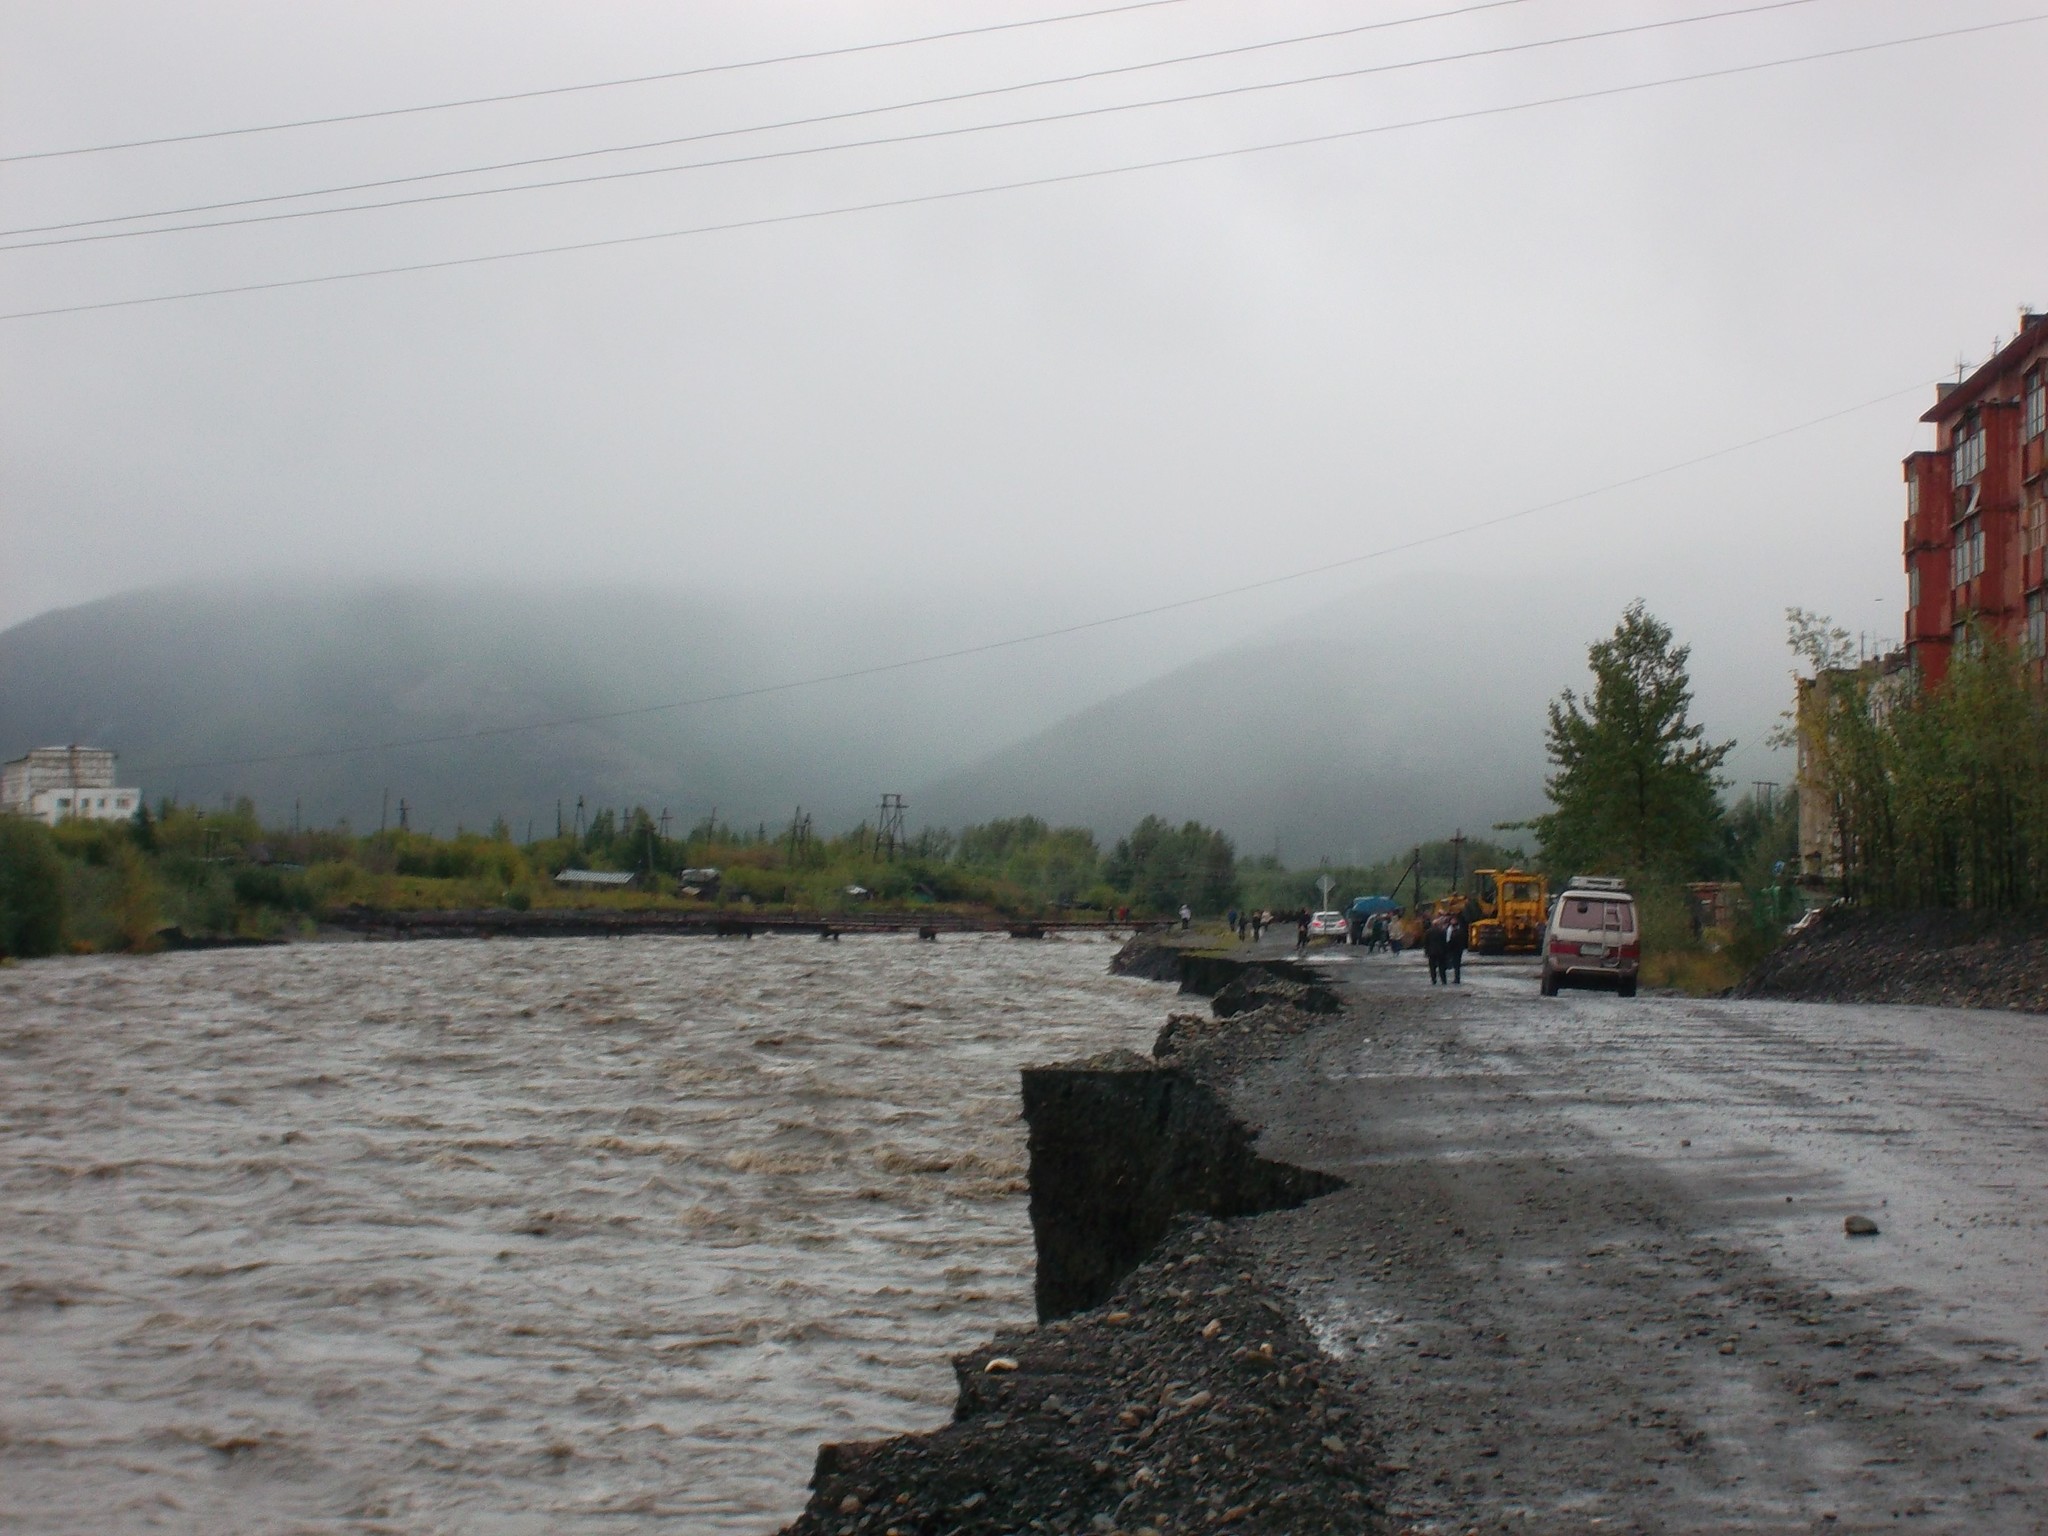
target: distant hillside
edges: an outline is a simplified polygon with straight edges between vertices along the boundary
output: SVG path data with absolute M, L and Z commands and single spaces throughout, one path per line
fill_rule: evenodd
M 1489 617 L 1461 622 L 1458 584 L 1447 580 L 1373 593 L 1312 612 L 1271 640 L 1226 649 L 1114 697 L 923 788 L 921 805 L 934 820 L 960 823 L 1009 807 L 1106 831 L 1128 827 L 1144 811 L 1207 821 L 1233 832 L 1243 853 L 1279 851 L 1288 862 L 1370 860 L 1413 842 L 1527 817 L 1543 809 L 1543 710 L 1560 688 L 1583 681 L 1585 642 L 1613 622 L 1611 615 L 1546 617 L 1541 603 L 1521 598 L 1510 625 Z
M 910 774 L 950 765 L 1015 733 L 1000 711 L 971 710 L 972 678 L 923 679 L 918 689 L 839 686 L 425 746 L 327 756 L 292 755 L 596 714 L 801 677 L 845 663 L 844 651 L 819 638 L 852 622 L 809 612 L 795 625 L 784 615 L 636 589 L 563 593 L 395 584 L 347 587 L 180 587 L 132 593 L 44 615 L 0 634 L 0 755 L 75 740 L 118 750 L 124 782 L 198 801 L 250 793 L 266 815 L 288 819 L 295 799 L 309 821 L 375 826 L 385 790 L 410 802 L 421 827 L 483 826 L 502 813 L 523 836 L 527 820 L 551 829 L 556 801 L 669 806 L 684 825 L 717 807 L 722 819 L 783 823 L 799 802 L 835 830 L 859 821 L 881 789 L 901 789 Z M 915 643 L 869 630 L 862 637 L 885 658 Z
M 572 592 L 453 586 L 190 586 L 133 593 L 47 614 L 0 634 L 0 756 L 70 740 L 116 748 L 125 782 L 199 802 L 248 793 L 267 816 L 375 826 L 384 790 L 409 801 L 422 828 L 482 827 L 502 813 L 518 831 L 551 828 L 556 802 L 667 807 L 685 827 L 712 810 L 736 825 L 782 825 L 799 802 L 830 832 L 860 822 L 883 789 L 908 793 L 911 825 L 952 826 L 1030 812 L 1114 838 L 1150 812 L 1222 826 L 1246 853 L 1280 851 L 1289 861 L 1370 860 L 1417 840 L 1525 817 L 1541 809 L 1543 707 L 1561 688 L 1585 683 L 1585 644 L 1611 627 L 1623 598 L 1471 591 L 1456 575 L 1427 574 L 1313 610 L 1255 642 L 1226 646 L 1138 684 L 1173 639 L 1170 629 L 1118 634 L 1112 671 L 1095 636 L 927 667 L 670 711 L 644 712 L 649 703 L 729 692 L 954 647 L 1006 620 L 854 595 L 835 613 L 816 602 L 750 606 L 638 589 Z M 1775 669 L 1752 667 L 1732 696 L 1748 718 L 1771 720 L 1783 685 Z M 586 724 L 462 739 L 467 732 L 611 712 Z M 420 737 L 459 738 L 416 747 L 298 756 Z

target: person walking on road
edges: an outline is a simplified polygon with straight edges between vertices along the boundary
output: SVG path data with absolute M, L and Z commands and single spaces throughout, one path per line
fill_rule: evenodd
M 1445 919 L 1438 917 L 1430 921 L 1424 932 L 1422 945 L 1429 968 L 1431 985 L 1436 985 L 1445 981 L 1447 973 L 1448 933 Z
M 1179 918 L 1181 930 L 1186 931 L 1190 928 L 1192 915 L 1191 908 L 1184 902 L 1179 909 Z
M 1462 984 L 1462 957 L 1467 947 L 1468 931 L 1461 915 L 1454 914 L 1449 918 L 1446 928 L 1445 968 L 1448 980 L 1453 984 Z
M 1305 953 L 1309 947 L 1310 929 L 1310 915 L 1306 909 L 1299 909 L 1296 914 L 1297 934 L 1297 953 Z

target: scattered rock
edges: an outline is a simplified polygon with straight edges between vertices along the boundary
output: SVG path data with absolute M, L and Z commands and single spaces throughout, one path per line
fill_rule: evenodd
M 1844 1219 L 1844 1233 L 1850 1237 L 1865 1237 L 1878 1235 L 1880 1231 L 1878 1224 L 1866 1215 L 1853 1214 Z
M 1291 1310 L 1267 1305 L 1276 1294 L 1228 1226 L 1197 1218 L 1174 1226 L 1151 1257 L 1128 1275 L 1105 1306 L 1032 1331 L 1008 1334 L 954 1362 L 960 1390 L 953 1423 L 929 1434 L 821 1450 L 810 1503 L 787 1536 L 838 1536 L 843 1529 L 880 1536 L 1003 1536 L 1019 1532 L 1185 1533 L 1222 1527 L 1267 1536 L 1345 1536 L 1384 1528 L 1382 1450 L 1368 1433 L 1302 1433 L 1306 1425 L 1365 1424 L 1365 1406 L 1345 1369 L 1322 1352 Z M 1271 1345 L 1271 1352 L 1216 1349 L 1174 1316 L 1185 1309 L 1184 1294 L 1218 1291 L 1214 1321 L 1230 1336 Z M 1109 1324 L 1110 1312 L 1129 1313 L 1130 1322 Z M 1014 1369 L 991 1372 L 997 1358 Z

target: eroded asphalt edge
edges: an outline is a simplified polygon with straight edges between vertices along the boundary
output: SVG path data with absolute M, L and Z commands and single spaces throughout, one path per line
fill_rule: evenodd
M 2031 1436 L 2048 1425 L 2038 1338 L 1939 1333 L 1926 1325 L 1933 1298 L 1909 1285 L 1833 1291 L 1744 1239 L 1740 1217 L 1787 1176 L 1766 1144 L 1752 1149 L 1747 1177 L 1722 1156 L 1696 1175 L 1675 1159 L 1625 1148 L 1572 1111 L 1632 1085 L 1587 1078 L 1585 1065 L 1549 1048 L 1532 979 L 1473 972 L 1474 987 L 1430 991 L 1413 965 L 1338 965 L 1351 1009 L 1277 1060 L 1250 1060 L 1232 1076 L 1238 1110 L 1263 1128 L 1261 1152 L 1345 1176 L 1351 1187 L 1301 1209 L 1247 1221 L 1246 1235 L 1334 1353 L 1352 1364 L 1380 1435 L 1395 1526 L 1428 1529 L 1844 1530 L 1890 1528 L 2022 1531 L 2048 1530 L 2047 1454 Z M 1798 1093 L 1798 1043 L 1786 1042 L 1779 1083 L 1750 1087 L 1759 1094 Z M 1754 1032 L 1755 1018 L 1734 1008 L 1722 1019 L 1696 1009 L 1688 1024 Z

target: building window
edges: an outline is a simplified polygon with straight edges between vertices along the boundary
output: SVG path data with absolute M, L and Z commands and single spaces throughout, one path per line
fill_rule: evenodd
M 1909 608 L 1915 609 L 1919 607 L 1921 599 L 1921 581 L 1919 568 L 1915 567 L 1909 570 Z
M 1983 472 L 1985 452 L 1984 436 L 1980 420 L 1972 417 L 1959 424 L 1952 440 L 1951 448 L 1954 484 L 1962 485 L 1974 480 Z
M 1907 480 L 1907 495 L 1908 505 L 1907 514 L 1909 521 L 1918 518 L 1920 506 L 1919 484 L 1917 474 Z
M 2028 657 L 2038 660 L 2048 655 L 2048 593 L 2036 592 L 2029 595 L 2027 601 L 2024 651 Z
M 1951 552 L 1951 587 L 1959 587 L 1981 575 L 1984 569 L 1985 557 L 1984 533 L 1980 517 L 1972 516 L 1958 529 Z
M 2023 438 L 2030 439 L 2048 433 L 2048 370 L 2037 368 L 2027 376 L 2025 385 Z
M 2023 510 L 2021 541 L 2022 553 L 2032 553 L 2048 547 L 2048 484 L 2033 491 Z

